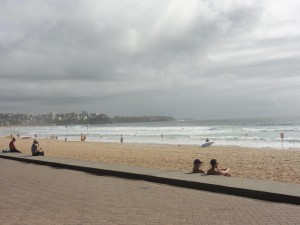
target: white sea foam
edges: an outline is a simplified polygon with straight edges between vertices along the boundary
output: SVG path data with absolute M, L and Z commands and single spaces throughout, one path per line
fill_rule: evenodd
M 213 145 L 222 145 L 227 146 L 231 145 L 244 147 L 267 148 L 276 148 L 281 149 L 282 145 L 287 149 L 300 149 L 300 120 L 293 118 L 292 123 L 285 118 L 286 124 L 279 119 L 277 120 L 257 119 L 202 121 L 182 121 L 155 123 L 125 124 L 97 125 L 93 125 L 53 126 L 27 127 L 4 127 L 0 128 L 0 136 L 7 136 L 11 134 L 16 135 L 19 133 L 21 137 L 28 136 L 32 137 L 36 134 L 38 138 L 48 138 L 53 135 L 62 140 L 66 137 L 70 140 L 79 140 L 82 133 L 87 135 L 87 141 L 119 142 L 122 134 L 124 142 L 133 143 L 153 143 L 162 144 L 160 143 L 179 145 L 187 144 L 190 145 L 200 145 L 204 143 L 206 138 L 208 138 L 216 143 Z M 282 131 L 286 135 L 283 141 L 279 138 Z M 163 139 L 160 135 L 163 134 Z

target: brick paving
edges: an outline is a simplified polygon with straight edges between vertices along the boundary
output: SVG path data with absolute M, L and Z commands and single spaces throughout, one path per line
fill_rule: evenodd
M 33 224 L 55 225 L 124 224 L 174 224 L 178 225 L 193 224 L 249 224 L 253 225 L 270 224 L 300 224 L 300 206 L 268 202 L 233 196 L 212 193 L 158 184 L 142 181 L 124 179 L 94 175 L 82 172 L 24 163 L 0 158 L 0 224 L 9 225 Z

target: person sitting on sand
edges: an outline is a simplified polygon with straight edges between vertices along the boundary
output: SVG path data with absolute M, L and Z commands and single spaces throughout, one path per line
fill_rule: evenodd
M 212 167 L 212 168 L 207 171 L 207 175 L 218 175 L 229 176 L 230 178 L 231 174 L 229 172 L 229 168 L 223 169 L 219 169 L 217 168 L 219 163 L 218 163 L 216 159 L 212 159 L 210 162 L 210 163 Z
M 31 148 L 32 154 L 32 156 L 44 156 L 44 151 L 39 151 L 43 149 L 40 147 L 39 148 L 39 144 L 37 140 L 34 140 Z
M 13 137 L 10 143 L 9 144 L 9 148 L 10 152 L 14 152 L 21 153 L 21 151 L 20 150 L 16 150 L 18 149 L 16 148 L 14 143 L 16 140 L 17 139 Z
M 206 172 L 201 169 L 200 168 L 203 163 L 203 162 L 199 160 L 201 159 L 195 159 L 194 161 L 193 170 L 192 168 L 192 173 L 204 173 Z

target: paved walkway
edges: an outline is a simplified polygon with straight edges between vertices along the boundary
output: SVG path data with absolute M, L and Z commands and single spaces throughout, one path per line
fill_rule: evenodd
M 113 224 L 180 224 L 184 225 L 193 224 L 260 224 L 300 224 L 300 206 L 280 203 L 275 203 L 190 189 L 177 187 L 138 180 L 132 180 L 103 176 L 98 176 L 83 172 L 25 163 L 0 158 L 0 179 L 1 183 L 0 190 L 0 219 L 2 225 L 41 224 L 45 225 L 102 224 L 108 225 Z
M 103 163 L 92 161 L 76 160 L 64 158 L 46 157 L 33 157 L 25 154 L 7 153 L 0 153 L 0 157 L 10 159 L 37 164 L 69 169 L 92 173 L 94 174 L 142 180 L 171 185 L 179 187 L 183 187 L 220 193 L 252 198 L 257 199 L 283 203 L 288 203 L 300 205 L 300 184 L 294 184 L 270 181 L 246 179 L 236 177 L 212 176 L 186 173 L 175 171 L 150 168 L 136 167 L 121 165 Z

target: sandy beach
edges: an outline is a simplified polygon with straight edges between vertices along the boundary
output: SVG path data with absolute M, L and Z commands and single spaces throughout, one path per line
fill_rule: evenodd
M 71 158 L 75 159 L 96 161 L 110 163 L 144 167 L 168 169 L 187 172 L 191 171 L 194 158 L 199 158 L 204 162 L 203 169 L 206 170 L 210 168 L 209 161 L 213 158 L 218 159 L 220 168 L 224 168 L 229 167 L 232 176 L 246 178 L 294 183 L 300 184 L 300 150 L 283 150 L 261 149 L 255 149 L 235 147 L 217 147 L 201 148 L 198 146 L 186 145 L 182 146 L 170 145 L 148 144 L 107 143 L 99 142 L 67 142 L 59 140 L 39 139 L 40 144 L 47 156 Z M 22 139 L 18 138 L 14 145 L 25 154 L 31 154 L 30 150 L 33 139 Z M 0 138 L 0 150 L 7 149 L 11 138 Z

